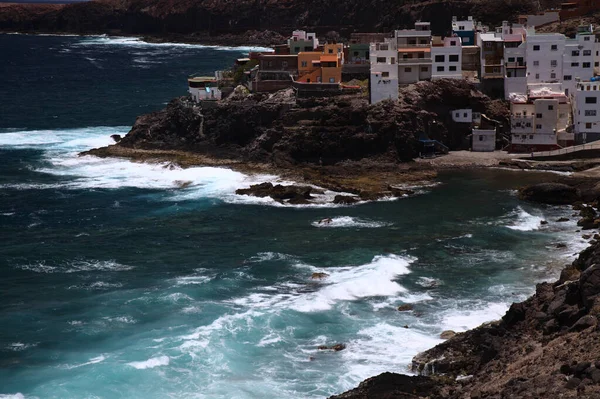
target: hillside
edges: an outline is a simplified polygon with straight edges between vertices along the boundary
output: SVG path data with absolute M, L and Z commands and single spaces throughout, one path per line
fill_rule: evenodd
M 335 31 L 346 37 L 352 32 L 377 31 L 385 32 L 410 26 L 416 20 L 430 20 L 435 34 L 445 34 L 453 15 L 460 16 L 474 15 L 478 19 L 493 25 L 498 24 L 503 20 L 514 20 L 518 14 L 537 10 L 539 1 L 535 0 L 404 0 L 393 2 L 381 0 L 349 0 L 344 2 L 324 0 L 241 0 L 229 1 L 207 0 L 98 0 L 88 2 L 51 7 L 37 4 L 11 4 L 0 7 L 0 31 L 39 32 L 64 32 L 84 34 L 104 33 L 113 34 L 151 36 L 155 38 L 204 42 L 229 42 L 233 44 L 247 44 L 250 37 L 259 44 L 268 44 L 277 35 L 267 35 L 264 40 L 255 32 L 272 31 L 286 35 L 293 29 L 304 28 L 322 35 L 330 31 Z M 555 0 L 549 0 L 541 5 L 551 4 Z

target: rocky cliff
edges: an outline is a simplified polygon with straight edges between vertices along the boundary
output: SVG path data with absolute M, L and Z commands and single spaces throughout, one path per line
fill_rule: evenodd
M 555 0 L 538 1 L 534 0 L 404 0 L 392 2 L 381 0 L 349 0 L 342 2 L 315 0 L 300 1 L 294 0 L 240 0 L 230 1 L 208 0 L 98 0 L 50 8 L 38 5 L 24 4 L 6 5 L 0 8 L 0 31 L 43 32 L 65 32 L 85 34 L 101 33 L 149 36 L 163 40 L 178 40 L 235 44 L 267 44 L 280 43 L 282 38 L 279 34 L 287 35 L 294 29 L 305 28 L 323 35 L 333 30 L 348 38 L 351 32 L 388 32 L 394 29 L 409 27 L 417 19 L 431 21 L 435 34 L 446 34 L 453 15 L 462 16 L 473 15 L 487 23 L 494 25 L 504 20 L 514 20 L 517 14 L 537 10 L 539 5 L 554 4 Z
M 475 329 L 456 335 L 443 343 L 416 356 L 412 363 L 412 370 L 421 375 L 417 377 L 387 373 L 368 379 L 352 390 L 330 399 L 371 399 L 388 398 L 411 399 L 471 399 L 600 398 L 600 279 L 600 235 L 583 235 L 591 244 L 572 264 L 564 267 L 557 282 L 538 284 L 534 295 L 522 303 L 514 303 L 501 320 L 485 324 Z M 520 197 L 525 200 L 553 204 L 571 204 L 582 218 L 578 224 L 584 225 L 594 219 L 593 228 L 599 228 L 600 220 L 596 221 L 599 212 L 600 186 L 595 179 L 561 179 L 562 182 L 538 184 L 520 189 Z M 563 218 L 549 223 L 560 223 L 567 220 Z
M 451 110 L 469 108 L 505 123 L 509 112 L 504 102 L 491 99 L 475 89 L 473 85 L 465 81 L 440 80 L 435 82 L 421 82 L 402 89 L 398 102 L 386 101 L 370 106 L 365 95 L 357 94 L 328 97 L 297 98 L 291 88 L 274 94 L 249 94 L 239 90 L 226 99 L 213 106 L 203 108 L 184 97 L 173 100 L 164 110 L 138 117 L 132 129 L 116 146 L 125 148 L 151 150 L 175 150 L 202 153 L 219 158 L 234 158 L 246 162 L 270 163 L 277 167 L 291 167 L 304 164 L 323 165 L 334 165 L 350 161 L 378 160 L 392 163 L 411 160 L 419 154 L 418 140 L 421 133 L 427 132 L 431 138 L 441 141 L 453 149 L 469 144 L 470 125 L 452 122 Z
M 367 380 L 355 389 L 330 399 L 360 399 L 391 398 L 409 399 L 426 398 L 432 399 L 527 398 L 600 398 L 600 330 L 597 323 L 600 312 L 600 242 L 595 242 L 569 266 L 564 269 L 559 280 L 554 283 L 542 283 L 537 286 L 535 295 L 525 302 L 513 304 L 501 321 L 485 324 L 473 330 L 461 334 L 415 357 L 413 361 L 413 370 L 423 375 L 419 377 L 411 377 L 388 373 Z

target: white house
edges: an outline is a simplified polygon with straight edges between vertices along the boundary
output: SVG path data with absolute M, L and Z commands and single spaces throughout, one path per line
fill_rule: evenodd
M 563 55 L 565 50 L 566 36 L 557 33 L 541 34 L 535 34 L 534 30 L 530 28 L 527 35 L 526 48 L 527 70 L 527 84 L 552 83 L 558 83 L 562 81 L 563 73 Z
M 595 141 L 600 139 L 600 79 L 594 78 L 594 81 L 582 82 L 578 82 L 576 90 L 573 94 L 573 124 L 576 143 L 585 143 Z
M 472 123 L 474 119 L 472 109 L 459 109 L 451 111 L 451 115 L 454 122 L 461 123 Z
M 453 79 L 462 79 L 462 45 L 461 38 L 457 36 L 443 38 L 435 36 L 431 41 L 432 79 L 448 78 Z
M 384 43 L 371 43 L 369 52 L 370 58 L 370 101 L 372 104 L 386 99 L 397 100 L 399 91 L 398 80 L 398 71 L 397 58 L 398 54 L 395 41 L 386 39 Z
M 488 130 L 480 129 L 472 129 L 472 151 L 477 152 L 492 152 L 495 150 L 496 136 L 496 129 L 486 129 Z
M 315 33 L 309 33 L 305 31 L 301 30 L 296 30 L 292 32 L 292 36 L 288 39 L 287 43 L 290 50 L 290 54 L 297 54 L 300 52 L 304 52 L 313 51 L 319 46 L 319 42 L 317 37 Z
M 515 47 L 505 47 L 504 52 L 504 63 L 505 69 L 504 87 L 505 99 L 510 100 L 514 98 L 514 96 L 526 96 L 527 90 L 527 80 L 526 43 L 522 43 Z
M 395 30 L 394 37 L 397 46 L 398 76 L 399 83 L 404 84 L 415 83 L 421 80 L 431 79 L 432 75 L 431 42 L 431 30 L 429 22 L 416 22 L 415 29 L 405 30 Z
M 574 39 L 567 39 L 565 43 L 565 49 L 563 59 L 563 88 L 567 94 L 572 93 L 576 90 L 577 84 L 577 80 L 588 80 L 594 76 L 594 66 L 599 58 L 596 54 L 597 49 L 596 38 L 593 32 L 592 26 L 580 26 Z
M 192 77 L 188 79 L 188 90 L 193 100 L 197 102 L 204 100 L 220 100 L 222 96 L 221 90 L 218 86 L 218 82 L 217 78 L 213 77 Z
M 558 91 L 549 91 L 546 86 L 539 89 L 530 88 L 528 98 L 511 101 L 511 152 L 530 152 L 556 149 L 561 145 L 572 145 L 573 137 L 567 130 L 569 123 L 569 110 L 570 106 L 567 98 L 559 87 Z

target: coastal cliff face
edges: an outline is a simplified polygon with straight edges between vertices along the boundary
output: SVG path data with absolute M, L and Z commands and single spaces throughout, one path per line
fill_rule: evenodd
M 597 323 L 600 312 L 600 242 L 594 242 L 588 249 L 584 250 L 573 264 L 565 268 L 557 282 L 537 284 L 535 295 L 524 302 L 513 304 L 501 321 L 485 324 L 473 330 L 461 334 L 413 358 L 413 370 L 424 375 L 419 377 L 411 377 L 388 373 L 367 380 L 355 389 L 330 399 L 412 398 L 442 398 L 459 399 L 498 398 L 600 398 L 600 330 Z
M 116 146 L 123 148 L 147 150 L 177 150 L 203 154 L 216 158 L 227 158 L 247 162 L 260 162 L 283 168 L 299 165 L 334 165 L 351 161 L 382 163 L 394 163 L 411 160 L 419 154 L 418 139 L 423 132 L 428 132 L 430 138 L 441 141 L 453 149 L 467 144 L 471 125 L 454 123 L 451 118 L 451 110 L 470 107 L 476 112 L 481 112 L 494 119 L 507 121 L 508 109 L 503 102 L 491 99 L 476 90 L 466 81 L 441 80 L 434 82 L 423 82 L 403 88 L 398 102 L 385 101 L 371 106 L 363 95 L 348 95 L 320 98 L 297 98 L 291 88 L 274 94 L 236 94 L 212 107 L 203 108 L 186 98 L 175 99 L 163 110 L 139 117 L 131 130 Z
M 27 5 L 17 4 L 0 6 L 0 31 L 43 32 L 66 32 L 84 34 L 98 33 L 144 35 L 152 36 L 164 40 L 179 40 L 233 44 L 277 44 L 294 29 L 305 28 L 322 35 L 335 30 L 347 38 L 351 32 L 388 32 L 394 29 L 409 27 L 416 19 L 431 21 L 435 34 L 446 34 L 453 15 L 462 16 L 473 15 L 485 23 L 497 24 L 504 20 L 512 20 L 519 14 L 537 10 L 538 0 L 512 1 L 508 0 L 407 0 L 392 2 L 381 0 L 330 2 L 315 0 L 304 1 L 240 0 L 227 2 L 212 0 L 100 0 L 49 8 L 37 5 Z M 542 6 L 555 4 L 555 0 L 546 0 Z

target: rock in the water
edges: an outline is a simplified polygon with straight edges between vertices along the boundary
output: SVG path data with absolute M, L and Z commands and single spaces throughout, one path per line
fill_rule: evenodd
M 525 187 L 519 190 L 519 196 L 522 200 L 559 205 L 572 204 L 580 199 L 580 192 L 574 187 L 560 183 L 541 183 Z
M 110 136 L 116 143 L 119 143 L 121 141 L 122 137 L 122 136 L 118 134 L 114 134 Z
M 440 338 L 446 340 L 451 338 L 455 336 L 456 334 L 456 332 L 451 330 L 445 330 L 447 331 L 443 331 L 440 335 Z
M 567 222 L 571 219 L 564 217 L 562 217 L 558 219 L 557 218 L 556 222 Z
M 318 348 L 316 349 L 323 350 L 332 350 L 336 352 L 346 349 L 346 346 L 347 345 L 339 343 L 341 344 L 330 345 L 332 346 L 322 345 L 318 346 Z
M 402 312 L 405 311 L 410 311 L 414 309 L 414 306 L 411 304 L 404 304 L 399 306 L 398 306 L 397 310 Z
M 543 225 L 547 225 L 549 223 L 545 220 L 543 220 L 539 222 L 541 223 L 539 224 Z
M 329 276 L 329 274 L 322 272 L 313 272 L 311 276 L 312 279 L 323 279 Z
M 178 180 L 174 180 L 176 181 L 172 182 L 180 188 L 186 188 L 190 186 L 194 182 L 187 180 L 189 181 Z
M 334 204 L 339 204 L 350 205 L 355 204 L 359 201 L 356 197 L 340 195 L 336 195 L 334 198 Z

